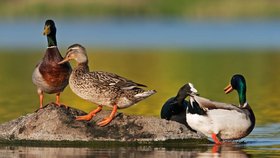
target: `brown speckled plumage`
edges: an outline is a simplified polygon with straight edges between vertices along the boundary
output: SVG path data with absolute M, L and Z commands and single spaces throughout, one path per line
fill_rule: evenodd
M 127 79 L 116 74 L 102 71 L 96 71 L 90 72 L 89 70 L 87 56 L 84 47 L 78 44 L 76 44 L 69 47 L 67 55 L 64 59 L 70 60 L 71 55 L 73 59 L 78 58 L 77 60 L 80 60 L 77 65 L 73 70 L 70 76 L 69 83 L 70 87 L 74 93 L 84 99 L 92 102 L 99 105 L 103 105 L 111 107 L 117 103 L 118 108 L 125 108 L 130 106 L 146 98 L 155 93 L 155 90 L 146 91 L 139 87 L 146 87 L 146 86 Z
M 84 99 L 94 103 L 98 105 L 98 108 L 83 116 L 77 116 L 76 119 L 79 120 L 90 120 L 94 116 L 100 111 L 101 111 L 103 106 L 108 106 L 113 108 L 111 114 L 96 125 L 105 126 L 110 123 L 113 119 L 116 113 L 118 108 L 126 108 L 150 96 L 157 92 L 154 90 L 150 90 L 146 91 L 139 87 L 146 87 L 145 85 L 134 82 L 125 78 L 112 73 L 100 71 L 96 71 L 90 72 L 88 65 L 88 60 L 85 48 L 78 44 L 74 44 L 68 48 L 65 58 L 58 64 L 62 64 L 70 60 L 74 59 L 78 63 L 72 72 L 69 79 L 69 84 L 72 91 L 80 97 Z
M 130 80 L 128 80 L 122 77 L 112 73 L 102 71 L 98 71 L 90 72 L 87 65 L 82 63 L 77 66 L 73 71 L 70 77 L 69 84 L 72 91 L 82 98 L 92 102 L 99 105 L 103 105 L 111 107 L 115 104 L 117 104 L 119 108 L 125 108 L 134 104 L 149 96 L 141 97 L 135 97 L 136 94 L 140 94 L 146 92 L 138 86 L 144 86 L 144 85 L 136 83 Z M 154 92 L 154 91 L 146 91 L 151 93 L 151 96 Z

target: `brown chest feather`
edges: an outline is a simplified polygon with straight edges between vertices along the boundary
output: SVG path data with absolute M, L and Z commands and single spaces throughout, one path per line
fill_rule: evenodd
M 45 53 L 45 55 L 43 58 L 43 60 L 39 68 L 39 70 L 42 75 L 44 79 L 49 85 L 54 86 L 60 86 L 66 82 L 67 82 L 71 72 L 71 67 L 69 63 L 68 62 L 60 65 L 58 64 L 57 63 L 63 59 L 58 50 L 57 47 L 53 47 L 55 48 L 48 48 Z

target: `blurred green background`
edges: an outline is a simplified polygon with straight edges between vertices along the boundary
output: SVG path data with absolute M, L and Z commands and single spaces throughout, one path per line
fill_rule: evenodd
M 211 0 L 213 1 L 205 0 L 109 0 L 111 1 L 97 0 L 92 1 L 88 0 L 79 1 L 73 0 L 59 0 L 61 1 L 51 0 L 47 1 L 41 0 L 1 0 L 0 15 L 7 18 L 16 18 L 24 16 L 31 18 L 40 18 L 45 16 L 49 16 L 65 18 L 70 17 L 86 18 L 94 16 L 101 17 L 115 16 L 122 17 L 140 16 L 143 17 L 179 17 L 199 19 L 203 19 L 216 18 L 228 20 L 228 19 L 251 18 L 277 18 L 280 14 L 280 2 L 276 0 Z
M 237 93 L 225 95 L 222 89 L 228 84 L 232 74 L 241 73 L 246 77 L 248 89 L 248 101 L 257 115 L 257 124 L 279 123 L 280 108 L 279 85 L 280 73 L 279 65 L 280 57 L 278 44 L 280 39 L 279 29 L 280 1 L 270 0 L 212 0 L 108 0 L 88 0 L 80 1 L 70 0 L 50 1 L 36 0 L 1 0 L 0 5 L 0 65 L 0 122 L 4 122 L 34 111 L 40 106 L 35 86 L 31 82 L 31 75 L 36 64 L 42 57 L 47 44 L 46 39 L 42 34 L 44 22 L 49 18 L 56 20 L 58 43 L 62 56 L 69 44 L 82 43 L 88 50 L 91 71 L 100 70 L 113 72 L 140 83 L 148 85 L 150 89 L 156 89 L 158 93 L 134 106 L 120 111 L 130 114 L 158 116 L 162 105 L 167 99 L 175 95 L 180 87 L 187 82 L 192 82 L 202 96 L 215 100 L 238 104 Z M 78 98 L 68 87 L 61 96 L 63 103 L 89 112 L 97 106 Z M 55 100 L 54 95 L 46 95 L 45 104 Z

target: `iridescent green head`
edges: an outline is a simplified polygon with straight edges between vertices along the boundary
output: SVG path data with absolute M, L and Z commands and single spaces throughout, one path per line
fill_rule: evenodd
M 57 45 L 56 38 L 56 29 L 55 24 L 53 20 L 46 20 L 44 27 L 43 35 L 47 36 L 48 42 L 48 46 L 55 46 Z
M 230 83 L 224 90 L 226 94 L 227 94 L 233 91 L 234 90 L 236 90 L 238 92 L 240 105 L 243 106 L 247 106 L 245 105 L 246 103 L 246 82 L 244 76 L 240 75 L 241 74 L 237 74 L 235 75 L 231 78 L 231 82 Z

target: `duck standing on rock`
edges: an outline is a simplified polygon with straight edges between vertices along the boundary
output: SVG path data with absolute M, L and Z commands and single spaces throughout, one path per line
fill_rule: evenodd
M 40 105 L 40 110 L 43 106 L 43 93 L 53 94 L 54 92 L 56 95 L 56 104 L 60 106 L 60 94 L 68 84 L 68 80 L 72 70 L 70 65 L 68 61 L 63 64 L 59 64 L 57 63 L 63 59 L 57 47 L 56 34 L 56 29 L 55 24 L 53 20 L 46 20 L 43 35 L 47 35 L 48 47 L 45 52 L 45 54 L 43 58 L 37 65 L 33 73 L 32 78 L 33 83 L 37 86 L 37 91 L 39 95 Z
M 70 76 L 69 83 L 70 87 L 75 94 L 84 99 L 94 103 L 98 105 L 98 108 L 83 116 L 77 116 L 75 120 L 91 120 L 93 116 L 97 113 L 101 111 L 103 106 L 113 107 L 113 109 L 110 115 L 97 124 L 100 126 L 104 126 L 110 123 L 114 117 L 118 109 L 126 108 L 150 96 L 157 92 L 154 90 L 150 90 L 146 91 L 139 87 L 146 87 L 145 85 L 137 83 L 112 73 L 100 71 L 96 71 L 90 72 L 88 65 L 88 58 L 86 53 L 86 49 L 80 44 L 72 44 L 68 49 L 65 58 L 58 63 L 61 64 L 73 59 L 77 62 L 77 66 L 73 70 Z
M 197 94 L 197 90 L 194 87 L 192 83 L 186 83 L 185 85 L 180 88 L 176 96 L 174 97 L 169 98 L 164 104 L 162 107 L 161 112 L 161 118 L 163 119 L 175 121 L 185 125 L 188 127 L 189 127 L 186 121 L 186 110 L 189 105 L 188 101 L 185 100 L 187 96 Z
M 190 105 L 188 111 L 186 115 L 189 126 L 194 129 L 200 132 L 209 137 L 212 137 L 216 144 L 221 144 L 221 141 L 226 140 L 235 140 L 240 139 L 248 135 L 253 129 L 255 125 L 255 117 L 253 112 L 246 99 L 246 84 L 245 79 L 241 74 L 237 74 L 232 77 L 231 82 L 228 86 L 224 89 L 226 94 L 230 93 L 233 89 L 237 90 L 239 98 L 239 104 L 238 106 L 231 104 L 218 102 L 214 101 L 195 95 L 190 95 Z

